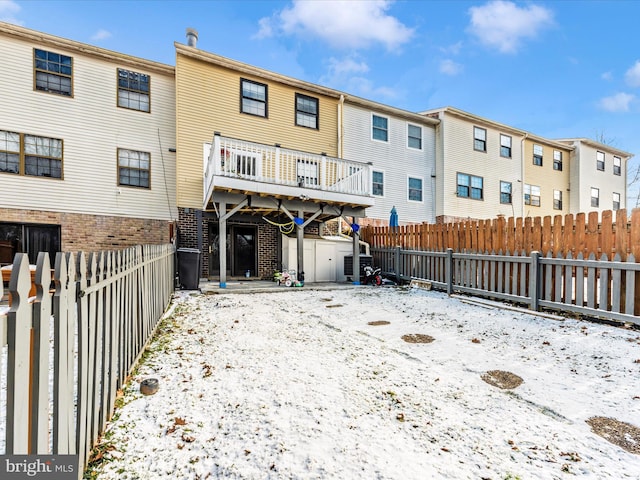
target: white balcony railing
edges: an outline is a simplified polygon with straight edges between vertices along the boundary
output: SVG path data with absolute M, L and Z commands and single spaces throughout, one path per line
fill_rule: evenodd
M 206 144 L 204 152 L 205 163 L 204 182 L 204 201 L 205 207 L 213 192 L 214 186 L 220 183 L 220 177 L 307 189 L 342 194 L 371 197 L 371 164 L 353 161 L 261 144 L 215 135 L 212 144 Z

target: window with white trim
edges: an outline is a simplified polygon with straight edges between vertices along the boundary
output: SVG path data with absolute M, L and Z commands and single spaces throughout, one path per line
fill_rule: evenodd
M 619 176 L 621 175 L 621 157 L 615 156 L 613 158 L 613 174 Z
M 512 137 L 506 135 L 500 134 L 500 156 L 507 158 L 512 158 Z
M 542 166 L 543 164 L 543 146 L 541 145 L 534 144 L 533 147 L 533 164 L 537 166 Z
M 540 198 L 541 192 L 540 186 L 525 184 L 524 187 L 524 201 L 525 205 L 535 206 L 539 207 L 541 204 Z
M 381 141 L 386 142 L 388 141 L 388 119 L 389 118 L 373 114 L 372 115 L 372 139 Z
M 34 49 L 34 63 L 35 89 L 40 91 L 72 97 L 73 63 L 73 58 L 69 56 L 64 55 L 39 49 Z
M 557 171 L 562 171 L 563 169 L 563 155 L 562 151 L 554 150 L 553 155 L 553 169 Z
M 602 171 L 606 170 L 605 169 L 605 153 L 597 150 L 596 155 L 596 164 L 597 170 Z
M 150 188 L 150 153 L 118 148 L 118 185 L 145 188 Z
M 553 208 L 556 210 L 562 210 L 563 206 L 562 197 L 562 191 L 560 190 L 554 190 L 553 196 L 554 194 Z
M 477 127 L 474 127 L 474 150 L 483 152 L 487 152 L 486 133 L 487 135 L 486 129 L 481 128 Z
M 148 75 L 118 68 L 118 106 L 121 107 L 146 112 L 150 112 L 150 76 Z
M 407 124 L 407 147 L 422 150 L 422 127 L 417 125 Z
M 613 192 L 613 210 L 616 211 L 620 209 L 621 208 L 620 201 L 620 197 L 621 199 L 620 193 Z
M 512 204 L 512 182 L 500 181 L 500 203 L 505 204 Z
M 375 171 L 375 169 L 372 173 L 372 194 L 375 196 L 384 196 L 384 172 L 380 171 Z
M 241 113 L 248 114 L 267 118 L 268 114 L 267 104 L 268 98 L 268 89 L 267 85 L 245 79 L 241 79 Z
M 423 202 L 423 179 L 416 177 L 408 177 L 408 201 Z
M 591 187 L 591 207 L 599 207 L 599 189 L 594 187 Z

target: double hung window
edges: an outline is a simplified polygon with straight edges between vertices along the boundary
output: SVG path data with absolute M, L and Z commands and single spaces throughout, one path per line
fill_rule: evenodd
M 408 201 L 423 202 L 423 182 L 422 178 L 412 177 L 408 177 Z
M 501 145 L 500 150 L 500 154 L 502 157 L 511 158 L 512 156 L 512 137 L 505 135 L 500 134 L 500 141 Z
M 541 205 L 540 200 L 540 193 L 541 191 L 540 186 L 525 184 L 524 187 L 524 201 L 525 205 L 535 206 L 539 207 Z
M 553 208 L 556 210 L 562 210 L 563 206 L 562 199 L 562 191 L 560 190 L 554 190 L 554 197 Z
M 477 127 L 474 127 L 474 150 L 483 152 L 487 151 L 486 135 L 487 133 L 485 129 Z
M 150 153 L 123 149 L 118 149 L 118 185 L 146 188 L 150 188 Z
M 599 207 L 599 189 L 594 187 L 591 187 L 591 206 L 596 208 Z
M 605 169 L 605 156 L 604 152 L 598 151 L 596 153 L 596 164 L 597 170 L 602 171 L 606 170 Z
M 621 158 L 617 156 L 613 156 L 613 174 L 619 176 L 621 175 Z
M 411 148 L 421 150 L 422 148 L 422 127 L 416 125 L 408 124 L 407 127 L 407 135 L 408 133 L 407 144 L 410 149 Z
M 384 173 L 381 171 L 372 171 L 372 194 L 376 196 L 384 196 Z
M 563 160 L 562 156 L 563 156 L 561 151 L 554 150 L 553 155 L 553 169 L 558 171 L 562 171 L 563 167 Z
M 500 203 L 505 204 L 512 204 L 512 183 L 510 182 L 500 181 Z
M 72 96 L 73 61 L 72 57 L 39 49 L 34 49 L 34 63 L 35 85 L 36 90 L 43 91 L 64 96 Z
M 121 107 L 146 112 L 150 112 L 150 76 L 145 74 L 130 71 L 123 69 L 118 69 L 118 106 Z
M 267 118 L 268 114 L 267 104 L 268 94 L 267 85 L 245 79 L 241 79 L 241 113 L 248 114 Z
M 462 173 L 457 173 L 457 196 L 479 200 L 483 200 L 483 178 L 481 177 L 471 175 Z
M 542 166 L 543 164 L 543 146 L 534 144 L 533 147 L 533 164 L 537 166 Z
M 386 142 L 388 141 L 388 118 L 372 114 L 372 139 L 381 141 Z
M 305 95 L 296 93 L 296 125 L 313 129 L 318 129 L 319 102 L 317 98 L 310 97 Z

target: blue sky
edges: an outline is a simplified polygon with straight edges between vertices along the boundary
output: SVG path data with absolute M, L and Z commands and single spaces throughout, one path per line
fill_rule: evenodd
M 190 26 L 199 32 L 198 48 L 263 68 L 415 112 L 448 105 L 549 138 L 589 137 L 640 156 L 640 34 L 636 28 L 640 12 L 640 2 L 629 0 L 589 1 L 576 0 L 516 2 L 499 0 L 459 1 L 314 0 L 308 1 L 38 1 L 0 0 L 0 19 L 58 36 L 173 65 L 175 61 L 174 41 L 185 43 L 185 29 Z M 635 206 L 638 185 L 630 187 L 630 207 Z M 637 157 L 629 165 L 634 168 L 640 161 Z

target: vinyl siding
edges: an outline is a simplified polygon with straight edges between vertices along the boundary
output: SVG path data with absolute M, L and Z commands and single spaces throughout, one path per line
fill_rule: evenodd
M 443 169 L 437 173 L 443 180 L 437 184 L 442 185 L 443 199 L 437 214 L 463 218 L 475 218 L 480 219 L 493 218 L 500 214 L 509 217 L 519 215 L 521 210 L 522 186 L 518 180 L 522 179 L 521 164 L 521 143 L 522 137 L 509 132 L 504 132 L 481 123 L 477 123 L 445 113 L 441 126 L 443 138 Z M 483 178 L 483 201 L 457 196 L 457 173 L 463 173 Z M 474 151 L 474 126 L 486 129 L 487 152 Z M 500 157 L 500 133 L 511 136 L 512 140 L 512 158 Z M 512 204 L 500 204 L 500 180 L 512 183 Z
M 384 171 L 384 197 L 375 196 L 375 205 L 367 210 L 366 215 L 371 218 L 389 220 L 391 208 L 395 206 L 401 223 L 408 222 L 433 222 L 435 218 L 434 203 L 434 189 L 432 176 L 435 172 L 435 128 L 427 124 L 422 124 L 422 150 L 407 148 L 407 124 L 420 125 L 419 121 L 411 121 L 374 110 L 346 103 L 344 105 L 344 120 L 343 153 L 345 159 L 372 163 L 372 170 Z M 388 118 L 388 143 L 372 140 L 372 114 Z M 408 176 L 420 178 L 423 180 L 423 202 L 408 201 Z
M 576 150 L 580 153 L 573 159 L 571 168 L 577 168 L 577 185 L 572 186 L 572 190 L 577 187 L 576 195 L 578 204 L 575 210 L 572 204 L 572 213 L 611 210 L 613 206 L 612 200 L 614 191 L 620 194 L 621 209 L 626 207 L 626 157 L 621 157 L 621 176 L 613 175 L 613 154 L 606 150 L 606 146 L 599 148 L 578 141 Z M 591 207 L 591 187 L 599 188 L 600 203 L 598 208 Z M 605 153 L 605 171 L 597 170 L 596 155 L 597 150 Z
M 4 191 L 2 207 L 168 220 L 178 217 L 175 202 L 175 154 L 169 153 L 167 149 L 175 147 L 174 86 L 173 70 L 166 66 L 158 71 L 150 71 L 123 58 L 122 63 L 82 53 L 80 49 L 66 48 L 28 41 L 8 35 L 0 35 L 0 54 L 4 64 L 3 102 L 0 129 L 63 140 L 63 180 L 57 179 L 0 173 L 0 190 Z M 73 98 L 34 90 L 33 47 L 70 56 L 73 60 Z M 151 114 L 117 107 L 117 67 L 151 75 Z M 151 153 L 151 188 L 118 187 L 117 152 L 118 147 Z
M 525 178 L 524 183 L 541 187 L 541 198 L 540 207 L 524 205 L 524 216 L 530 216 L 563 215 L 570 212 L 570 161 L 571 151 L 555 145 L 550 145 L 538 140 L 526 139 L 524 143 L 524 162 Z M 543 165 L 539 166 L 533 164 L 533 145 L 539 145 L 543 147 Z M 553 155 L 556 150 L 562 152 L 563 170 L 559 171 L 553 169 Z M 554 199 L 554 189 L 562 192 L 563 209 L 558 211 L 553 208 Z
M 177 53 L 176 86 L 177 91 L 176 118 L 178 136 L 177 159 L 178 178 L 177 191 L 177 204 L 186 208 L 202 208 L 203 194 L 203 144 L 212 141 L 214 132 L 219 132 L 223 136 L 270 145 L 278 143 L 285 148 L 320 154 L 324 152 L 330 156 L 337 156 L 337 99 L 311 92 L 272 80 L 244 73 Z M 240 113 L 240 78 L 268 85 L 268 119 Z M 295 126 L 295 93 L 300 93 L 319 99 L 319 130 Z

